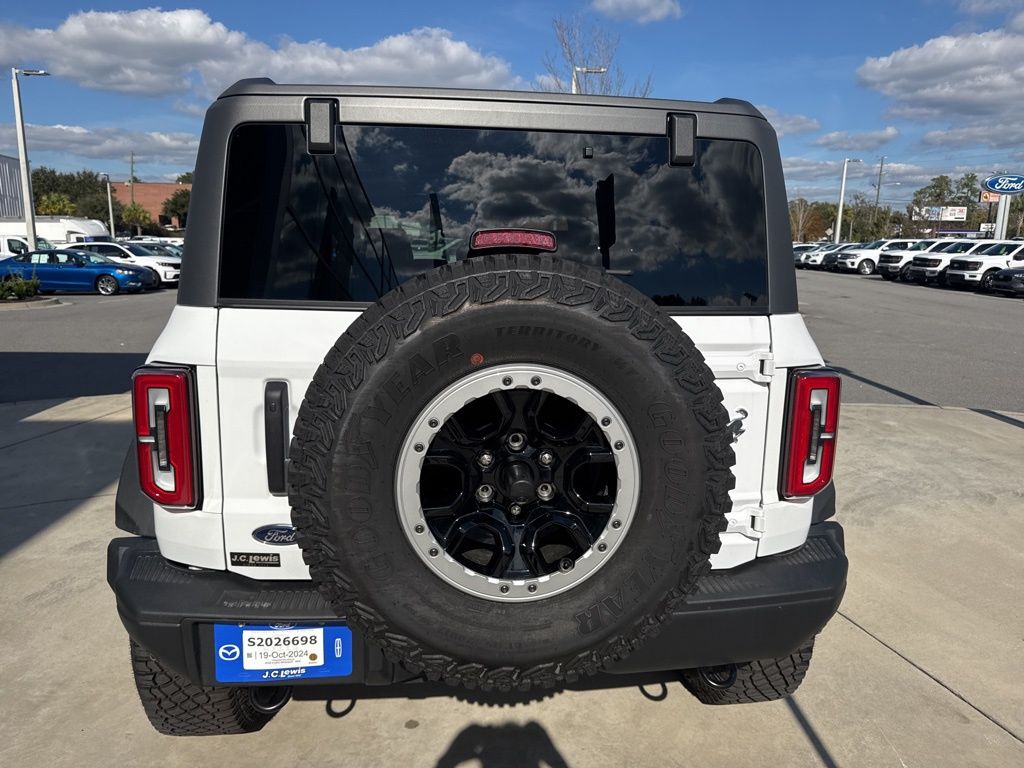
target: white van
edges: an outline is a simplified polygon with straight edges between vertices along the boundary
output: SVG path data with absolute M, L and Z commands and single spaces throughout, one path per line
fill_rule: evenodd
M 41 238 L 56 246 L 72 243 L 104 241 L 112 240 L 106 225 L 99 220 L 76 217 L 56 216 L 37 216 L 35 222 L 35 232 L 37 240 Z M 23 218 L 4 217 L 0 219 L 0 236 L 14 236 L 27 241 L 27 230 Z

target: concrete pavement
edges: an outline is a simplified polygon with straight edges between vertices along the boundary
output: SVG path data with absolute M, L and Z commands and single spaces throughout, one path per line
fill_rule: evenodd
M 987 766 L 1024 764 L 1024 700 L 1018 690 L 1024 675 L 1024 621 L 1018 583 L 1024 564 L 1018 531 L 1024 496 L 1019 464 L 1024 451 L 1024 427 L 968 410 L 896 406 L 844 405 L 838 464 L 839 519 L 846 528 L 852 575 L 841 612 L 820 635 L 810 673 L 797 695 L 787 702 L 737 707 L 702 707 L 677 684 L 592 692 L 568 692 L 512 709 L 488 708 L 450 698 L 360 700 L 345 718 L 331 717 L 323 701 L 292 701 L 263 732 L 247 737 L 175 739 L 153 733 L 136 698 L 128 663 L 126 638 L 104 579 L 105 543 L 115 534 L 112 509 L 116 478 L 132 432 L 126 394 L 0 405 L 0 600 L 6 615 L 0 625 L 0 766 L 250 766 L 258 764 L 388 766 L 478 765 L 487 766 L 575 765 Z

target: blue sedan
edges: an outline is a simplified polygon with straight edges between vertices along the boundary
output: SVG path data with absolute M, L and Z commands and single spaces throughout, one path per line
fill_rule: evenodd
M 150 278 L 146 269 L 119 264 L 97 254 L 75 250 L 50 250 L 29 252 L 0 261 L 0 280 L 16 274 L 27 280 L 34 277 L 40 280 L 40 291 L 60 291 L 97 292 L 103 295 L 114 295 L 121 291 L 139 291 Z

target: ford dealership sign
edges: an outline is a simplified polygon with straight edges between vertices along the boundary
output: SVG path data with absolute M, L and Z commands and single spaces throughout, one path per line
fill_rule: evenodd
M 982 185 L 987 190 L 1001 194 L 1012 195 L 1024 192 L 1024 175 L 1014 174 L 1000 174 L 986 178 Z

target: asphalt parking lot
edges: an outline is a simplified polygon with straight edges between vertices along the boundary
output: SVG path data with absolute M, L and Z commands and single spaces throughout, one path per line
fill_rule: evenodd
M 702 707 L 674 680 L 592 692 L 568 691 L 525 706 L 503 708 L 462 701 L 446 690 L 390 699 L 360 698 L 346 714 L 350 701 L 295 700 L 262 732 L 253 736 L 174 740 L 152 732 L 136 699 L 127 659 L 127 642 L 104 579 L 104 545 L 117 533 L 111 521 L 115 481 L 131 432 L 127 376 L 155 338 L 173 303 L 174 292 L 109 298 L 73 297 L 70 305 L 0 315 L 0 519 L 0 598 L 7 614 L 0 628 L 4 678 L 0 688 L 0 764 L 15 766 L 246 765 L 265 763 L 377 766 L 701 765 L 984 766 L 1024 764 L 1024 703 L 1018 682 L 1024 677 L 1024 616 L 1017 581 L 1024 568 L 1024 550 L 1016 544 L 1024 493 L 1018 459 L 1024 452 L 1024 405 L 1018 379 L 1024 346 L 1019 329 L 1024 302 L 887 284 L 855 276 L 800 273 L 801 300 L 812 332 L 827 360 L 847 372 L 837 476 L 839 519 L 845 526 L 852 573 L 841 612 L 820 635 L 808 679 L 790 701 L 746 707 Z M 894 320 L 901 319 L 924 336 L 891 343 Z

